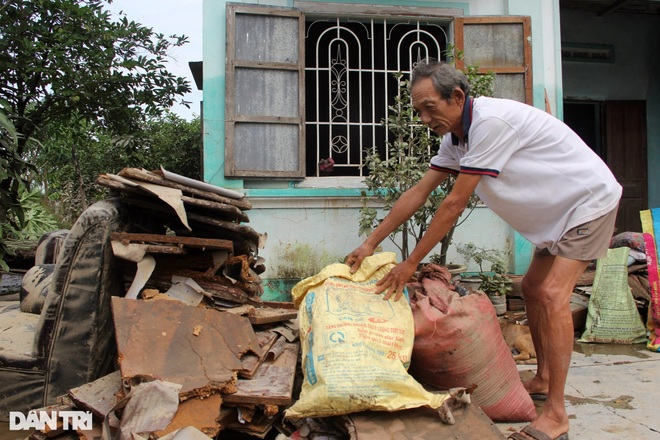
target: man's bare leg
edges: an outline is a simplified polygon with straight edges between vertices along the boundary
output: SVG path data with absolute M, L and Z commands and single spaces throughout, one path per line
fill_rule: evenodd
M 547 393 L 547 398 L 540 416 L 532 423 L 533 427 L 548 434 L 552 439 L 568 431 L 569 423 L 564 403 L 564 390 L 573 347 L 573 325 L 570 304 L 571 295 L 576 282 L 588 265 L 588 261 L 573 260 L 557 256 L 535 257 L 523 281 L 523 291 L 530 330 L 537 354 L 537 375 L 525 385 L 530 393 Z

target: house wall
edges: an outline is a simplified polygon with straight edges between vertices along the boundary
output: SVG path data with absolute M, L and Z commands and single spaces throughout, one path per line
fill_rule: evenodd
M 563 42 L 613 45 L 616 62 L 609 63 L 563 62 L 564 97 L 572 99 L 591 100 L 647 100 L 648 195 L 650 208 L 660 206 L 660 182 L 657 173 L 653 172 L 660 166 L 660 126 L 657 122 L 660 116 L 660 62 L 657 51 L 660 46 L 660 17 L 653 15 L 613 13 L 598 17 L 595 12 L 572 10 L 561 11 L 561 38 Z
M 320 255 L 334 255 L 338 260 L 357 247 L 365 237 L 358 236 L 361 183 L 355 179 L 307 179 L 301 182 L 229 179 L 224 178 L 225 33 L 226 13 L 226 1 L 204 0 L 203 72 L 204 164 L 204 180 L 215 185 L 241 190 L 248 196 L 253 204 L 253 210 L 248 212 L 251 227 L 260 232 L 268 234 L 267 246 L 259 253 L 267 260 L 265 278 L 277 277 L 274 268 L 286 245 L 308 244 L 317 248 Z M 553 114 L 557 114 L 557 102 L 562 102 L 562 93 L 559 39 L 559 13 L 558 0 L 472 0 L 459 2 L 445 1 L 384 1 L 362 0 L 355 2 L 325 1 L 325 3 L 350 3 L 433 8 L 460 8 L 464 16 L 479 15 L 526 15 L 532 18 L 533 94 L 535 107 L 545 108 L 545 97 L 547 93 Z M 522 274 L 529 263 L 530 245 L 488 209 L 482 206 L 474 211 L 464 225 L 457 229 L 454 238 L 456 244 L 472 242 L 478 246 L 505 252 L 512 250 L 511 270 Z M 249 4 L 265 4 L 288 7 L 295 6 L 295 0 L 255 1 L 237 2 Z M 448 261 L 460 263 L 464 260 L 457 254 L 454 246 L 449 250 Z M 398 252 L 396 248 L 387 240 L 382 243 L 383 249 Z M 478 268 L 471 263 L 467 269 L 475 272 Z

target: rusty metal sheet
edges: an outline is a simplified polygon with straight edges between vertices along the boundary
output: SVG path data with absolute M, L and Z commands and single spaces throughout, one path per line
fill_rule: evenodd
M 246 318 L 199 307 L 193 307 L 174 301 L 156 301 L 152 302 L 113 297 L 112 304 L 122 380 L 127 381 L 149 378 L 164 380 L 182 385 L 181 394 L 182 399 L 197 395 L 210 395 L 215 389 L 223 393 L 232 392 L 235 388 L 236 372 L 242 369 L 240 357 L 249 351 L 261 356 L 262 350 L 250 323 Z

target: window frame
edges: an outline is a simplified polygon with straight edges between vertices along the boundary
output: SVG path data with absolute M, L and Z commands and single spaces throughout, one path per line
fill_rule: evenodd
M 307 2 L 295 2 L 295 8 L 233 3 L 227 3 L 227 26 L 226 30 L 227 48 L 225 87 L 225 176 L 230 178 L 275 179 L 297 180 L 302 181 L 298 185 L 309 186 L 312 181 L 340 179 L 354 181 L 364 179 L 360 177 L 306 177 L 305 162 L 306 152 L 305 125 L 305 21 L 308 15 L 389 17 L 432 18 L 451 18 L 453 22 L 453 34 L 454 46 L 461 51 L 464 47 L 466 33 L 470 32 L 470 25 L 497 24 L 521 24 L 523 37 L 522 46 L 524 60 L 522 65 L 498 66 L 490 66 L 486 63 L 479 64 L 479 72 L 489 72 L 517 75 L 521 75 L 524 86 L 525 103 L 533 105 L 532 78 L 531 16 L 514 16 L 462 17 L 463 9 L 441 8 L 390 7 L 385 6 L 367 7 L 359 5 Z M 298 117 L 292 118 L 264 115 L 245 115 L 235 110 L 236 68 L 265 69 L 298 72 Z M 297 62 L 291 63 L 264 61 L 236 60 L 236 14 L 245 14 L 289 17 L 297 18 L 298 52 Z M 291 142 L 291 154 L 298 154 L 297 170 L 249 169 L 238 169 L 236 162 L 235 128 L 237 123 L 243 122 L 262 124 L 297 124 L 297 143 Z M 456 68 L 464 69 L 466 63 L 471 64 L 468 58 L 456 61 Z
M 269 6 L 227 3 L 227 25 L 226 30 L 227 48 L 225 91 L 225 177 L 245 177 L 301 179 L 305 177 L 304 171 L 305 137 L 305 105 L 304 96 L 305 86 L 304 57 L 304 13 L 298 9 Z M 292 117 L 261 115 L 248 115 L 236 110 L 236 93 L 237 85 L 236 70 L 242 68 L 247 69 L 292 72 L 298 72 L 298 117 Z M 297 129 L 297 166 L 295 170 L 261 169 L 238 168 L 235 151 L 236 123 L 247 123 L 256 124 L 266 127 L 270 124 L 296 125 Z M 262 60 L 256 61 L 237 57 L 236 30 L 236 16 L 241 14 L 293 18 L 298 20 L 297 60 L 290 62 L 276 62 L 268 60 Z M 296 146 L 293 140 L 291 152 L 295 151 Z

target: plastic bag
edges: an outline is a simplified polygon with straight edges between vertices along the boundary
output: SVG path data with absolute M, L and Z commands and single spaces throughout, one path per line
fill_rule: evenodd
M 406 300 L 384 300 L 382 295 L 374 295 L 375 283 L 396 265 L 394 254 L 389 252 L 367 257 L 354 275 L 346 264 L 334 264 L 326 267 L 317 275 L 301 281 L 292 289 L 292 297 L 298 309 L 304 379 L 299 399 L 284 412 L 287 418 L 334 416 L 367 410 L 392 411 L 423 406 L 438 408 L 449 398 L 448 394 L 432 393 L 424 389 L 408 372 L 414 339 L 414 329 L 411 308 Z
M 627 261 L 629 253 L 629 247 L 621 247 L 608 250 L 607 258 L 598 259 L 592 292 L 589 302 L 585 330 L 578 342 L 612 343 L 631 344 L 646 341 L 646 331 L 628 284 L 628 274 Z
M 534 420 L 537 415 L 533 401 L 521 382 L 516 364 L 503 338 L 494 308 L 488 297 L 482 293 L 469 294 L 461 297 L 446 281 L 431 274 L 429 278 L 421 279 L 421 286 L 411 286 L 411 299 L 416 333 L 411 369 L 413 376 L 423 383 L 442 389 L 477 386 L 471 393 L 472 403 L 476 404 L 494 421 L 522 422 Z

